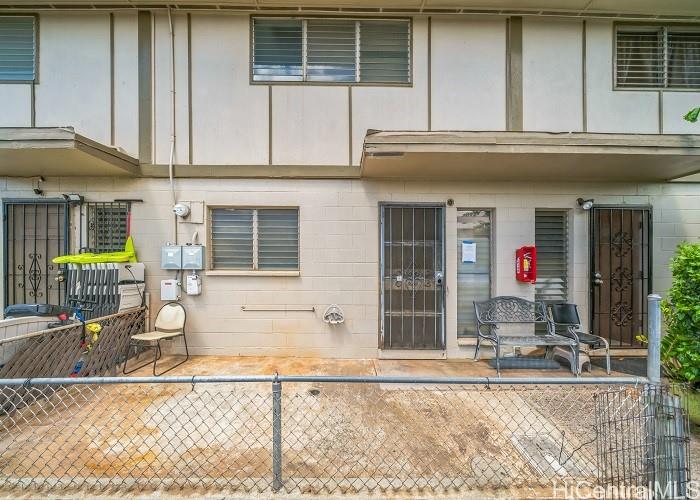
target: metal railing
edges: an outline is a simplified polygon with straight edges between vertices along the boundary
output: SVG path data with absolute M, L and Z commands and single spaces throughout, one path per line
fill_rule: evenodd
M 662 417 L 644 379 L 624 378 L 507 379 L 458 378 L 258 376 L 241 377 L 137 377 L 0 380 L 0 491 L 82 492 L 99 493 L 139 491 L 198 491 L 223 493 L 360 494 L 429 492 L 438 494 L 486 492 L 531 497 L 534 491 L 546 495 L 561 484 L 650 486 L 661 470 L 680 492 L 689 479 L 685 427 L 665 426 L 663 436 L 677 440 L 672 462 L 660 444 L 658 420 Z M 644 460 L 611 463 L 611 457 L 626 456 L 633 451 Z M 615 438 L 624 427 L 627 436 L 623 446 Z

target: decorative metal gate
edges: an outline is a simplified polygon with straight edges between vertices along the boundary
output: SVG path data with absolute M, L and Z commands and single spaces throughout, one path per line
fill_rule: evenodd
M 591 233 L 592 237 L 591 262 L 592 278 L 591 297 L 592 329 L 594 333 L 608 339 L 611 346 L 628 347 L 643 347 L 636 337 L 645 333 L 647 329 L 647 311 L 646 298 L 651 288 L 651 209 L 647 207 L 593 207 L 591 215 Z
M 7 200 L 3 202 L 3 238 L 4 306 L 22 303 L 36 303 L 63 304 L 65 297 L 65 286 L 55 279 L 60 267 L 52 263 L 52 259 L 69 251 L 68 231 L 69 223 L 69 204 L 63 200 Z
M 444 349 L 444 250 L 444 207 L 434 205 L 398 205 L 388 204 L 381 206 L 381 316 L 380 347 L 386 349 Z

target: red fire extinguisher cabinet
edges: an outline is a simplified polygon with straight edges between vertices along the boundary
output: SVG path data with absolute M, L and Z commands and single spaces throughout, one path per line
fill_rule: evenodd
M 537 275 L 537 252 L 535 246 L 523 246 L 516 250 L 516 267 L 515 272 L 517 281 L 535 284 Z

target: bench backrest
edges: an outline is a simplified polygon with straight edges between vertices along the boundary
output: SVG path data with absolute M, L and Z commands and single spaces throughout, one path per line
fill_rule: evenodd
M 475 311 L 477 320 L 480 323 L 548 323 L 546 308 L 543 302 L 534 302 L 514 296 L 500 296 L 481 302 L 474 302 Z

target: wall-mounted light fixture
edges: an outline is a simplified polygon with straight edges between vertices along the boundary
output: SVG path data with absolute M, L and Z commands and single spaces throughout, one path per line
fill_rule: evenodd
M 69 202 L 69 203 L 82 204 L 84 200 L 84 196 L 75 193 L 72 193 L 68 194 L 62 194 L 62 196 L 65 200 Z
M 33 178 L 32 179 L 32 185 L 34 194 L 38 196 L 43 196 L 45 192 L 41 189 L 40 184 L 45 181 L 44 177 L 42 176 L 38 176 Z M 36 185 L 33 184 L 36 183 Z
M 577 204 L 584 210 L 589 210 L 593 207 L 594 203 L 594 199 L 588 199 L 578 198 L 577 200 Z

